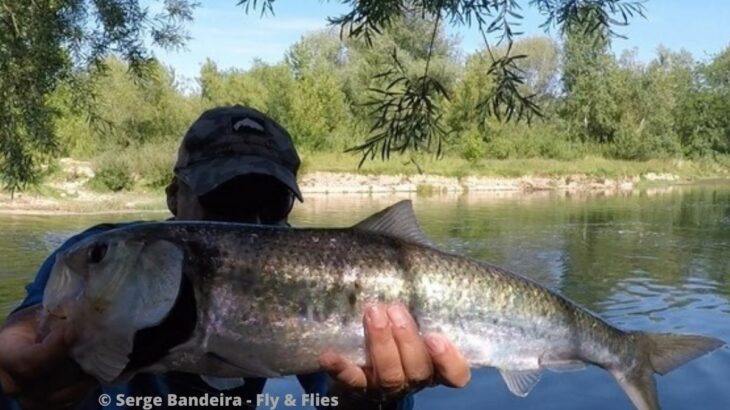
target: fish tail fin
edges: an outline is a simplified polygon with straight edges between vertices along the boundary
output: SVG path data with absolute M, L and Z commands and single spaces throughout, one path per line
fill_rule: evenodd
M 663 334 L 639 332 L 632 332 L 627 336 L 633 340 L 635 349 L 639 351 L 641 362 L 630 369 L 617 369 L 609 370 L 638 410 L 660 410 L 653 373 L 663 375 L 724 345 L 723 341 L 709 337 L 694 335 Z

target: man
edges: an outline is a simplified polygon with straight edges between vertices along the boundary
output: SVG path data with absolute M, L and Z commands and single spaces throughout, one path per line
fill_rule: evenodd
M 295 199 L 303 200 L 296 179 L 300 161 L 289 135 L 280 125 L 260 112 L 239 105 L 214 109 L 204 112 L 186 134 L 180 147 L 173 180 L 166 190 L 168 207 L 176 220 L 210 220 L 270 224 L 286 224 Z M 13 312 L 0 332 L 0 385 L 4 393 L 17 399 L 14 404 L 8 397 L 0 397 L 0 406 L 21 405 L 28 408 L 98 408 L 99 397 L 103 392 L 114 398 L 118 394 L 135 397 L 160 396 L 173 393 L 184 397 L 208 392 L 216 395 L 220 392 L 195 375 L 173 372 L 162 375 L 141 374 L 124 386 L 100 387 L 67 356 L 75 335 L 60 320 L 43 338 L 39 336 L 36 326 L 42 296 L 56 253 L 91 235 L 119 226 L 108 224 L 94 227 L 68 240 L 43 263 L 34 282 L 27 286 L 28 295 L 20 307 Z M 408 392 L 437 382 L 456 387 L 464 386 L 469 380 L 469 369 L 463 356 L 440 335 L 420 336 L 414 320 L 403 306 L 372 305 L 365 310 L 364 323 L 370 365 L 362 369 L 333 352 L 323 354 L 320 360 L 323 369 L 329 373 L 331 380 L 323 373 L 298 377 L 306 392 L 339 395 L 340 408 L 384 409 L 409 408 L 413 400 Z M 265 380 L 249 378 L 243 386 L 228 390 L 225 394 L 253 398 L 263 390 Z

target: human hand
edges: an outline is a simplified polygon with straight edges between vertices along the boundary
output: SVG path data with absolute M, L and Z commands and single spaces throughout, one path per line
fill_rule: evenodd
M 436 334 L 421 336 L 416 322 L 403 305 L 385 305 L 380 304 L 367 307 L 364 319 L 368 364 L 364 367 L 357 366 L 345 358 L 335 353 L 329 352 L 320 357 L 320 364 L 335 380 L 351 389 L 370 392 L 385 398 L 401 397 L 409 391 L 438 383 L 448 386 L 460 388 L 466 385 L 470 379 L 470 371 L 467 361 L 460 351 L 442 335 Z
M 10 316 L 0 331 L 0 384 L 2 392 L 15 398 L 24 408 L 31 409 L 63 408 L 69 407 L 82 398 L 96 385 L 95 380 L 84 374 L 80 368 L 68 355 L 73 336 L 65 320 L 50 321 L 48 334 L 40 335 L 38 328 L 38 315 L 42 306 L 38 305 L 24 309 Z

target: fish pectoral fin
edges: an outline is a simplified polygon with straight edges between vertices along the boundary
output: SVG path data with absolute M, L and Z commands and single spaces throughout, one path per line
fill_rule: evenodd
M 245 382 L 244 378 L 225 378 L 201 375 L 201 379 L 207 384 L 212 387 L 218 390 L 224 391 L 234 389 L 243 386 Z
M 510 392 L 520 397 L 526 397 L 538 382 L 541 376 L 541 369 L 533 370 L 509 370 L 499 369 L 500 373 L 504 380 Z
M 549 355 L 544 355 L 540 357 L 539 362 L 540 367 L 556 372 L 567 372 L 580 371 L 585 369 L 587 365 L 583 361 L 575 359 L 567 359 L 553 356 Z
M 110 335 L 85 343 L 82 341 L 74 348 L 72 355 L 81 367 L 86 373 L 94 376 L 100 381 L 104 383 L 116 383 L 127 365 L 129 361 L 128 356 L 132 350 L 132 344 L 131 337 L 125 337 L 118 335 Z
M 426 246 L 433 246 L 433 244 L 426 236 L 419 226 L 410 200 L 403 200 L 370 216 L 364 220 L 353 226 L 353 229 L 366 232 L 384 235 L 410 242 Z

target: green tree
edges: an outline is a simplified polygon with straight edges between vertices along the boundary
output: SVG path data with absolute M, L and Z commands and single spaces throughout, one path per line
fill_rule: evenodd
M 209 60 L 201 68 L 199 80 L 200 90 L 203 106 L 210 109 L 214 106 L 240 104 L 250 106 L 266 113 L 281 123 L 285 124 L 289 123 L 296 86 L 296 82 L 288 65 L 281 63 L 270 65 L 257 60 L 250 69 L 246 70 L 235 69 L 219 70 L 215 63 Z
M 583 141 L 611 142 L 614 137 L 617 108 L 611 93 L 612 84 L 609 75 L 615 68 L 615 63 L 609 53 L 610 39 L 607 26 L 592 31 L 590 28 L 598 25 L 601 9 L 594 5 L 579 8 L 577 21 L 567 27 L 564 33 L 563 82 L 567 96 L 563 108 L 563 115 L 571 125 L 572 132 Z
M 561 93 L 561 79 L 560 64 L 561 52 L 557 43 L 551 38 L 536 36 L 516 40 L 513 46 L 513 53 L 527 56 L 517 62 L 517 66 L 524 74 L 524 93 L 528 95 L 535 95 L 537 100 L 544 103 L 554 100 Z
M 487 44 L 488 35 L 498 35 L 501 41 L 511 44 L 516 34 L 514 28 L 521 18 L 520 10 L 522 4 L 537 8 L 546 17 L 545 26 L 558 26 L 565 32 L 574 32 L 577 26 L 607 35 L 614 34 L 611 27 L 615 24 L 626 24 L 631 17 L 644 11 L 641 2 L 627 2 L 619 0 L 599 0 L 588 2 L 581 0 L 550 1 L 552 0 L 490 2 L 426 0 L 422 1 L 400 0 L 381 0 L 377 1 L 343 0 L 351 9 L 343 15 L 330 20 L 339 27 L 345 37 L 363 39 L 366 45 L 372 45 L 379 34 L 401 19 L 417 16 L 434 22 L 429 35 L 419 35 L 413 43 L 402 42 L 426 57 L 424 67 L 420 75 L 414 77 L 393 52 L 393 62 L 390 68 L 379 75 L 380 80 L 389 81 L 388 86 L 380 90 L 372 103 L 375 113 L 370 137 L 362 144 L 352 149 L 363 152 L 363 161 L 379 154 L 386 159 L 390 152 L 429 149 L 433 141 L 437 145 L 436 153 L 441 153 L 442 139 L 449 131 L 443 127 L 441 102 L 449 97 L 449 90 L 430 70 L 432 57 L 438 48 L 437 35 L 445 21 L 468 26 L 475 25 Z M 496 82 L 491 92 L 481 104 L 490 107 L 490 114 L 518 120 L 537 110 L 534 100 L 520 92 L 519 86 L 523 81 L 518 65 L 519 56 L 508 54 L 493 60 L 488 72 L 496 77 Z M 259 8 L 264 12 L 273 12 L 273 0 L 241 0 L 247 10 Z M 590 25 L 585 24 L 585 9 L 590 9 L 593 16 Z
M 304 36 L 288 50 L 285 56 L 285 62 L 293 76 L 294 82 L 290 95 L 289 111 L 283 122 L 289 129 L 298 145 L 306 149 L 319 150 L 341 150 L 345 148 L 347 131 L 353 128 L 351 105 L 346 92 L 350 77 L 347 71 L 350 61 L 345 45 L 333 30 L 322 30 Z
M 128 60 L 134 70 L 141 72 L 148 57 L 145 41 L 150 38 L 152 43 L 166 47 L 176 47 L 184 41 L 185 33 L 181 25 L 192 18 L 192 4 L 185 0 L 166 0 L 160 13 L 151 13 L 136 1 L 113 0 L 100 2 L 77 0 L 52 1 L 44 0 L 33 1 L 3 0 L 0 6 L 0 116 L 0 176 L 6 188 L 13 192 L 37 181 L 41 164 L 58 151 L 54 125 L 57 113 L 50 98 L 61 80 L 68 78 L 74 70 L 92 65 L 99 66 L 104 56 L 112 52 Z
M 229 105 L 238 104 L 247 105 L 259 109 L 263 109 L 266 105 L 266 89 L 264 85 L 254 80 L 247 71 L 238 69 L 219 70 L 216 64 L 211 60 L 207 60 L 201 68 L 199 80 L 202 97 L 206 106 Z
M 287 125 L 296 143 L 306 149 L 317 150 L 343 150 L 346 146 L 347 140 L 346 136 L 352 122 L 349 109 L 346 103 L 341 81 L 335 76 L 330 75 L 327 71 L 313 71 L 297 80 L 293 96 L 289 121 Z
M 652 157 L 681 155 L 681 146 L 676 125 L 676 118 L 682 98 L 690 92 L 692 87 L 692 57 L 684 53 L 673 53 L 660 46 L 656 58 L 647 65 L 640 63 L 634 53 L 627 53 L 620 59 L 617 66 L 610 74 L 610 82 L 612 86 L 612 95 L 616 105 L 615 134 L 612 150 L 615 156 L 626 159 L 647 159 Z
M 94 103 L 95 111 L 103 125 L 91 128 L 96 140 L 101 144 L 124 148 L 129 146 L 163 142 L 178 138 L 183 135 L 188 125 L 194 118 L 194 107 L 189 104 L 177 87 L 174 75 L 170 70 L 153 60 L 149 62 L 144 78 L 137 78 L 130 72 L 129 67 L 125 62 L 113 58 L 105 60 L 106 70 L 92 76 L 91 83 L 95 98 Z
M 730 153 L 730 119 L 727 114 L 730 110 L 730 47 L 727 47 L 708 63 L 699 65 L 694 71 L 695 80 L 692 89 L 686 94 L 677 113 L 679 134 L 686 153 L 693 156 L 707 156 L 715 152 L 724 153 Z

